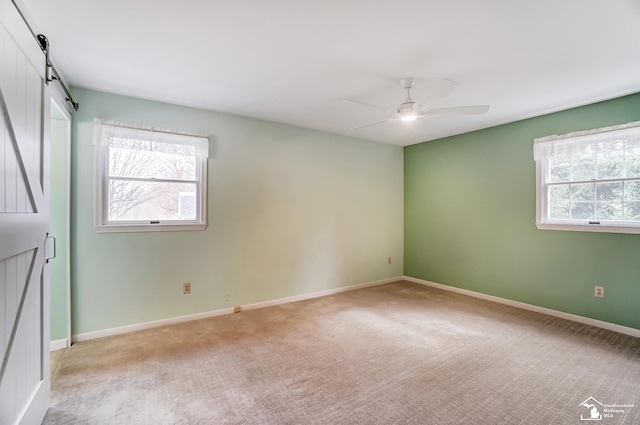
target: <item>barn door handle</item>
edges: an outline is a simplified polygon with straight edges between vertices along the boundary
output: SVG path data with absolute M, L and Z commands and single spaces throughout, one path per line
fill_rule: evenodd
M 56 248 L 57 246 L 56 241 L 56 237 L 52 235 L 48 234 L 47 235 L 47 240 L 52 239 L 53 239 L 53 256 L 51 257 L 46 258 L 46 263 L 49 263 L 50 260 L 56 258 L 56 253 L 57 249 Z

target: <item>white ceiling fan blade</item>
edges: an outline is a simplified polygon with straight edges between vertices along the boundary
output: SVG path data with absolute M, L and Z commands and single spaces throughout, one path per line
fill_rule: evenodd
M 453 116 L 460 115 L 478 115 L 485 114 L 489 110 L 490 106 L 488 105 L 474 105 L 472 106 L 467 106 L 453 107 L 434 109 L 430 109 L 422 112 L 422 115 L 449 115 Z
M 349 99 L 346 99 L 341 102 L 345 103 L 349 103 L 358 105 L 365 106 L 378 109 L 383 110 L 386 112 L 391 112 L 391 110 L 390 109 L 385 107 L 367 103 L 362 102 Z
M 362 125 L 355 127 L 354 127 L 350 130 L 355 130 L 371 126 L 376 125 L 387 122 L 396 121 L 399 119 L 393 118 L 392 119 L 388 119 Z

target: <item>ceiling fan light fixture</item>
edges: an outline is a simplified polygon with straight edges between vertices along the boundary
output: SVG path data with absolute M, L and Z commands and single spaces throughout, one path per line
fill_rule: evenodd
M 425 103 L 416 103 L 411 97 L 410 92 L 415 83 L 415 79 L 411 78 L 406 78 L 400 81 L 402 86 L 406 92 L 406 99 L 394 110 L 388 109 L 384 107 L 351 100 L 346 100 L 349 102 L 366 106 L 382 109 L 389 113 L 393 113 L 392 117 L 352 128 L 354 130 L 389 122 L 395 122 L 399 121 L 406 122 L 410 122 L 419 118 L 437 115 L 462 116 L 471 115 L 480 115 L 486 113 L 489 109 L 489 105 L 474 105 L 439 108 L 426 108 Z M 453 89 L 458 84 L 452 80 L 442 80 L 445 84 L 441 84 L 441 91 L 440 95 L 444 95 Z

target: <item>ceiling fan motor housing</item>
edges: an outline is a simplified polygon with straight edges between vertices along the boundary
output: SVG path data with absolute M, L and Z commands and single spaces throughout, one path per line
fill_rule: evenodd
M 414 100 L 408 99 L 400 105 L 396 110 L 397 113 L 401 115 L 411 113 L 413 113 L 415 104 Z
M 397 114 L 402 115 L 413 114 L 415 105 L 415 101 L 411 98 L 410 93 L 411 88 L 415 85 L 415 79 L 407 77 L 400 81 L 401 86 L 407 91 L 407 96 L 404 102 L 397 107 L 396 112 Z

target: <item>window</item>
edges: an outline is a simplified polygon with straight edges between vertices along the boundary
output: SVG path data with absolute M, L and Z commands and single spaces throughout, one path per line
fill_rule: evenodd
M 96 119 L 94 125 L 96 204 L 95 227 L 98 232 L 164 231 L 171 230 L 203 230 L 206 226 L 206 179 L 209 139 L 205 136 L 138 126 Z
M 611 127 L 535 139 L 534 144 L 534 155 L 536 163 L 537 185 L 537 218 L 536 225 L 540 229 L 573 230 L 624 233 L 640 233 L 640 122 L 633 122 L 628 124 Z

